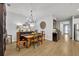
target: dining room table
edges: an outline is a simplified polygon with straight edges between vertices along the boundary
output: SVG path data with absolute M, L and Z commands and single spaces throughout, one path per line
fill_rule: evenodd
M 31 40 L 34 40 L 35 36 L 37 39 L 41 38 L 42 40 L 42 34 L 40 33 L 33 33 L 31 34 L 27 34 L 29 35 L 24 34 L 20 35 L 22 36 L 26 38 L 27 38 L 27 47 L 29 48 L 31 44 Z

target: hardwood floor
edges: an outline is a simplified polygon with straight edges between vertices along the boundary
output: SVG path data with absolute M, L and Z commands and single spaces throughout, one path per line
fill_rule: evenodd
M 60 40 L 56 42 L 54 42 L 46 40 L 45 41 L 43 45 L 36 47 L 38 48 L 33 48 L 33 46 L 32 46 L 29 48 L 23 48 L 19 51 L 16 50 L 16 44 L 15 43 L 11 44 L 9 44 L 7 45 L 7 49 L 5 53 L 5 56 L 79 56 L 79 42 L 77 42 L 73 40 L 69 39 L 69 38 L 66 34 L 64 38 L 63 35 Z

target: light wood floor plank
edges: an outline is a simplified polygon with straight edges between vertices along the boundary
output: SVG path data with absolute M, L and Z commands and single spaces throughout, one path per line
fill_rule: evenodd
M 33 46 L 32 46 L 29 48 L 23 48 L 19 51 L 16 50 L 16 44 L 15 43 L 11 44 L 9 44 L 7 45 L 7 49 L 5 53 L 5 56 L 79 56 L 79 42 L 77 42 L 68 38 L 65 38 L 61 37 L 59 41 L 56 42 L 45 40 L 44 44 L 41 44 L 43 45 L 36 47 L 38 48 L 33 48 Z

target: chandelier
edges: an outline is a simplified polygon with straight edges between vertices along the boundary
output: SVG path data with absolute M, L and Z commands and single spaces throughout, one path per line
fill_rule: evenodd
M 25 31 L 23 32 L 30 31 L 34 31 L 35 29 L 35 22 L 33 18 L 32 11 L 31 9 L 30 12 L 30 16 L 27 16 L 26 18 L 26 22 L 23 24 L 19 24 L 22 26 L 17 25 L 17 31 Z
M 29 16 L 27 21 L 30 23 L 34 23 L 33 15 L 32 14 L 32 10 L 30 10 L 30 14 L 31 12 L 30 16 Z
M 24 26 L 28 26 L 28 28 L 32 31 L 33 31 L 35 26 L 35 22 L 33 18 L 32 11 L 31 9 L 30 11 L 30 17 L 29 15 L 26 19 L 26 23 L 25 21 Z

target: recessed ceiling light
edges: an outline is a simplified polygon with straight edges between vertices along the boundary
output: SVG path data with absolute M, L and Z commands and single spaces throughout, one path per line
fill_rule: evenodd
M 76 10 L 79 11 L 79 8 Z

